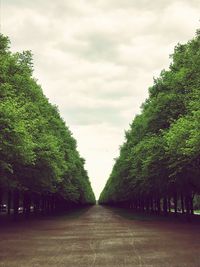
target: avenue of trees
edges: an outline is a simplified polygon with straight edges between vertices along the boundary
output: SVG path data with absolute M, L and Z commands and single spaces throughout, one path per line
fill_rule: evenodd
M 32 208 L 35 213 L 46 213 L 65 210 L 71 207 L 96 203 L 95 199 L 86 170 L 84 168 L 84 159 L 80 157 L 75 141 L 70 131 L 60 116 L 56 107 L 50 104 L 48 100 L 44 95 L 41 88 L 32 76 L 33 70 L 32 56 L 30 51 L 26 51 L 21 53 L 11 53 L 9 46 L 9 39 L 0 34 L 0 205 L 6 204 L 8 215 L 13 210 L 13 214 L 17 215 L 19 211 L 19 207 L 23 207 L 23 212 L 28 215 Z
M 163 70 L 158 78 L 154 80 L 153 86 L 149 88 L 149 97 L 141 107 L 141 114 L 136 116 L 125 136 L 125 141 L 120 150 L 120 155 L 116 160 L 111 174 L 103 191 L 100 196 L 99 203 L 132 208 L 137 211 L 152 212 L 168 214 L 172 208 L 175 213 L 179 211 L 188 214 L 193 214 L 193 207 L 194 199 L 199 198 L 200 192 L 200 31 L 197 31 L 195 37 L 186 44 L 178 44 L 175 48 L 174 53 L 171 57 L 171 62 L 169 70 Z

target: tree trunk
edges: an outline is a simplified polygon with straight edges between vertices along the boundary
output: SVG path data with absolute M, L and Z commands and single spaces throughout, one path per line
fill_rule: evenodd
M 176 215 L 177 213 L 177 193 L 174 194 L 174 200 L 173 198 L 174 202 L 174 211 Z
M 141 199 L 140 204 L 141 202 L 141 211 L 144 212 L 144 199 Z
M 167 199 L 168 198 L 164 197 L 163 202 L 163 211 L 166 216 L 168 212 L 167 207 Z
M 153 214 L 154 209 L 153 204 L 153 199 L 151 197 L 150 202 L 150 210 Z
M 31 206 L 31 193 L 29 192 L 27 192 L 27 196 L 26 211 L 26 217 L 29 217 L 30 216 Z
M 33 203 L 34 201 L 34 214 L 37 215 L 39 214 L 40 202 L 39 197 L 36 193 L 34 196 Z
M 17 218 L 18 214 L 19 204 L 19 193 L 18 189 L 15 189 L 13 195 L 13 204 L 14 214 L 14 218 Z
M 171 197 L 168 197 L 168 201 L 167 199 L 168 203 L 168 211 L 170 214 L 171 210 Z
M 24 192 L 23 197 L 23 214 L 27 217 L 29 216 L 30 212 L 30 193 L 28 192 Z
M 149 198 L 147 198 L 146 201 L 146 212 L 149 213 L 149 206 L 150 208 L 149 202 Z
M 3 197 L 3 191 L 0 187 L 0 211 L 1 213 L 1 208 Z
M 187 216 L 189 216 L 190 212 L 190 201 L 188 195 L 185 197 L 185 201 L 186 211 Z
M 43 194 L 41 197 L 41 209 L 43 214 L 45 214 L 45 197 Z
M 160 214 L 161 210 L 160 198 L 158 198 L 157 201 L 157 213 Z
M 55 198 L 52 194 L 51 199 L 51 213 L 54 213 L 55 209 Z
M 189 197 L 190 207 L 190 212 L 192 216 L 194 213 L 193 201 L 193 197 L 191 196 Z
M 181 206 L 182 214 L 186 213 L 185 212 L 185 210 L 184 199 L 183 194 L 181 194 Z
M 11 204 L 12 198 L 12 194 L 11 190 L 8 191 L 7 200 L 7 214 L 10 215 L 11 211 Z

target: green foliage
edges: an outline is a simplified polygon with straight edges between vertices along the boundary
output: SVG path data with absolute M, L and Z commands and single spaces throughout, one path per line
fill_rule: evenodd
M 28 191 L 35 194 L 46 195 L 53 195 L 62 200 L 71 203 L 81 204 L 94 203 L 95 199 L 89 180 L 87 173 L 84 168 L 84 161 L 80 156 L 76 147 L 76 142 L 71 133 L 60 116 L 56 107 L 50 104 L 46 97 L 44 96 L 41 88 L 32 76 L 33 70 L 32 55 L 30 51 L 12 54 L 9 50 L 9 39 L 0 34 L 0 185 L 1 189 L 17 189 L 21 191 Z
M 200 95 L 200 36 L 198 31 L 196 37 L 184 45 L 179 44 L 175 47 L 174 54 L 171 56 L 172 62 L 168 71 L 163 70 L 158 78 L 154 80 L 154 84 L 149 90 L 149 97 L 142 106 L 142 110 L 141 114 L 135 117 L 127 133 L 125 142 L 121 148 L 119 157 L 116 162 L 106 185 L 100 196 L 100 203 L 118 204 L 125 202 L 129 204 L 135 201 L 149 201 L 149 199 L 165 199 L 170 196 L 179 195 L 192 196 L 196 194 L 200 194 Z

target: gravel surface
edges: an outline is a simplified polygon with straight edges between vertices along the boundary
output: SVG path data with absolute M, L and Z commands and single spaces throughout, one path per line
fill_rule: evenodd
M 134 217 L 129 216 L 120 212 L 116 209 L 112 209 L 99 206 L 95 206 L 90 208 L 76 212 L 70 213 L 69 215 L 37 220 L 31 220 L 22 222 L 5 224 L 1 226 L 0 233 L 0 267 L 64 267 L 135 267 L 200 267 L 200 225 L 196 224 L 165 221 L 157 219 L 153 219 Z

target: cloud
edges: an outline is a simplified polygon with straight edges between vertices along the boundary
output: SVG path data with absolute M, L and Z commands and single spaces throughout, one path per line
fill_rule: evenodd
M 72 130 L 77 141 L 80 152 L 86 159 L 86 163 L 93 186 L 97 195 L 100 193 L 112 168 L 113 160 L 118 154 L 119 145 L 123 142 L 124 132 L 135 115 L 139 113 L 141 104 L 148 95 L 148 88 L 153 84 L 153 76 L 157 76 L 163 68 L 167 68 L 169 64 L 169 56 L 173 51 L 174 46 L 179 42 L 185 42 L 194 36 L 195 31 L 199 26 L 199 16 L 200 4 L 199 0 L 157 0 L 153 1 L 147 0 L 100 0 L 88 1 L 84 0 L 70 1 L 59 0 L 55 1 L 42 1 L 8 0 L 2 2 L 2 28 L 4 33 L 11 38 L 13 51 L 27 50 L 31 49 L 34 55 L 35 75 L 50 101 L 58 106 L 62 116 Z

